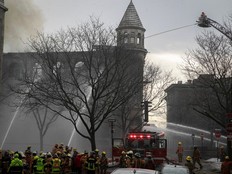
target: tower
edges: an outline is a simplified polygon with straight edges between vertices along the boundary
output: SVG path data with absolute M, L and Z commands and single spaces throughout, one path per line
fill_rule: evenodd
M 132 1 L 133 0 L 131 0 L 128 6 L 120 23 L 117 29 L 116 28 L 117 34 L 117 43 L 118 45 L 122 45 L 122 44 L 130 48 L 131 48 L 143 51 L 146 53 L 146 51 L 144 48 L 144 34 L 146 30 L 145 29 L 142 24 L 138 14 Z
M 1 87 L 2 72 L 2 64 L 3 50 L 4 34 L 4 23 L 5 13 L 8 9 L 4 6 L 4 0 L 0 0 L 0 85 Z
M 130 114 L 128 114 L 130 119 L 128 120 L 133 120 L 129 129 L 134 130 L 139 130 L 141 127 L 143 122 L 142 113 L 141 103 L 143 100 L 143 75 L 145 58 L 147 51 L 144 47 L 144 34 L 146 30 L 143 26 L 132 0 L 131 0 L 125 12 L 117 29 L 116 28 L 117 36 L 117 47 L 124 47 L 128 56 L 126 57 L 128 62 L 126 64 L 128 67 L 128 71 L 133 80 L 137 80 L 138 82 L 137 86 L 139 87 L 139 90 L 128 103 L 122 107 L 131 108 Z

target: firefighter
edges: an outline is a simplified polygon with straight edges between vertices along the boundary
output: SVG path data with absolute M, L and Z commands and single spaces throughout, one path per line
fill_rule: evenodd
M 38 156 L 36 151 L 33 151 L 32 156 L 32 160 L 31 169 L 32 173 L 36 171 L 36 165 L 37 159 L 40 157 Z
M 155 164 L 153 160 L 151 155 L 149 154 L 148 153 L 147 158 L 145 161 L 145 164 L 144 168 L 148 169 L 155 170 Z
M 81 153 L 77 154 L 77 155 L 74 161 L 74 166 L 73 167 L 75 171 L 74 174 L 76 172 L 78 174 L 82 174 L 82 171 L 83 165 L 81 160 L 82 158 L 85 154 L 84 153 Z
M 10 166 L 8 170 L 8 173 L 11 174 L 22 174 L 23 168 L 23 164 L 22 160 L 19 159 L 19 155 L 20 154 L 16 153 L 15 152 L 13 160 L 11 161 Z
M 55 144 L 52 150 L 52 155 L 55 155 L 57 152 L 59 148 L 59 145 L 57 144 Z
M 203 167 L 200 160 L 201 159 L 201 155 L 199 150 L 197 146 L 194 147 L 193 156 L 193 164 L 195 168 L 195 165 L 197 162 L 200 167 L 201 170 Z
M 178 157 L 178 162 L 181 163 L 182 163 L 183 157 L 183 152 L 184 150 L 181 142 L 178 142 L 178 146 L 176 152 L 176 153 Z
M 106 152 L 104 150 L 102 153 L 102 157 L 101 155 L 99 162 L 100 166 L 100 174 L 106 174 L 106 171 L 108 167 L 108 160 L 106 156 Z
M 43 174 L 44 173 L 44 169 L 45 159 L 44 161 L 45 155 L 42 153 L 36 161 L 36 163 L 35 174 Z
M 85 151 L 83 156 L 81 157 L 80 162 L 81 160 L 82 170 L 82 174 L 86 174 L 87 173 L 86 162 L 88 157 L 88 153 L 89 152 Z
M 72 168 L 71 164 L 72 164 L 71 158 L 71 154 L 67 154 L 65 157 L 63 165 L 63 173 L 66 174 L 70 174 L 71 172 L 71 166 Z
M 232 169 L 232 162 L 230 161 L 229 160 L 229 156 L 227 156 L 226 155 L 225 160 L 221 165 L 221 173 L 224 174 L 230 174 L 230 170 Z
M 3 156 L 2 153 L 2 149 L 0 149 L 0 173 L 2 173 L 2 166 L 3 168 L 2 163 Z
M 122 168 L 126 168 L 127 167 L 126 160 L 126 152 L 124 151 L 122 151 L 120 158 L 119 167 Z
M 9 167 L 11 162 L 10 152 L 8 150 L 6 151 L 5 152 L 3 155 L 2 162 L 2 173 L 7 173 Z
M 32 170 L 32 164 L 33 162 L 32 153 L 27 147 L 27 150 L 25 152 L 25 163 L 24 167 L 25 171 L 26 171 L 30 173 Z
M 100 169 L 99 165 L 100 161 L 99 162 L 100 159 L 99 150 L 97 149 L 96 148 L 94 154 L 96 161 L 97 159 L 96 164 L 96 171 L 95 169 L 96 174 L 99 174 L 100 173 Z
M 194 172 L 193 171 L 195 167 L 194 166 L 192 162 L 191 161 L 192 159 L 189 155 L 188 157 L 187 155 L 186 160 L 185 166 L 187 166 L 189 170 L 190 173 L 188 174 L 194 174 Z
M 225 150 L 224 151 L 224 146 L 222 146 L 221 145 L 219 154 L 220 156 L 220 162 L 224 162 L 225 158 L 226 155 L 227 157 Z
M 85 165 L 86 165 L 87 173 L 88 174 L 95 174 L 96 169 L 96 165 L 97 161 L 94 155 L 95 152 L 90 152 L 90 155 L 87 159 Z
M 72 160 L 72 171 L 73 173 L 77 173 L 77 167 L 76 160 L 77 162 L 76 158 L 77 160 L 78 153 L 76 149 L 74 147 L 73 151 Z
M 50 174 L 52 170 L 52 156 L 50 152 L 49 151 L 46 155 L 45 163 L 44 166 L 45 174 Z
M 127 152 L 126 160 L 126 164 L 127 168 L 135 167 L 134 166 L 134 160 L 133 151 L 131 150 Z
M 55 154 L 52 160 L 52 173 L 60 173 L 61 169 L 61 160 L 59 159 L 57 154 Z
M 140 153 L 136 152 L 138 153 L 135 153 L 134 157 L 135 155 L 134 163 L 134 167 L 137 168 L 144 168 L 144 162 L 145 164 L 144 160 L 141 159 L 141 157 Z

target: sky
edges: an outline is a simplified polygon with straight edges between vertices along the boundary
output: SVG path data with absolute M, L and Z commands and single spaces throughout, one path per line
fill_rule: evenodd
M 187 51 L 196 47 L 195 37 L 205 30 L 195 25 L 194 25 L 203 10 L 208 17 L 220 23 L 222 23 L 227 16 L 232 14 L 232 0 L 133 0 L 133 2 L 143 25 L 146 30 L 145 35 L 145 47 L 148 51 L 147 58 L 167 70 L 172 70 L 178 80 L 185 80 L 177 67 L 181 62 Z M 35 34 L 36 31 L 42 31 L 46 33 L 52 33 L 57 31 L 62 28 L 77 26 L 77 25 L 89 20 L 90 16 L 98 17 L 107 26 L 112 26 L 116 28 L 120 22 L 127 7 L 131 0 L 16 0 L 5 0 L 5 6 L 9 9 L 6 13 L 5 42 L 4 52 L 13 52 L 22 51 L 23 49 L 20 43 L 26 43 L 26 37 Z M 149 37 L 149 36 L 182 27 L 184 28 Z M 211 28 L 212 31 L 218 32 Z M 192 25 L 188 27 L 184 27 L 184 26 Z

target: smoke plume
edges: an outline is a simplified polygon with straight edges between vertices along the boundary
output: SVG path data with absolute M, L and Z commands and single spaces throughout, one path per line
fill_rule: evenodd
M 34 2 L 34 0 L 5 0 L 5 5 L 8 9 L 8 10 L 5 14 L 5 23 L 4 48 L 4 52 L 22 52 L 25 50 L 27 39 L 38 31 L 42 31 L 43 27 L 43 17 L 41 12 Z

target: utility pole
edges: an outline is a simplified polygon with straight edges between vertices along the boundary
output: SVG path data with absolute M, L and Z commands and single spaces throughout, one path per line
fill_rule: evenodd
M 114 162 L 113 151 L 114 141 L 113 137 L 114 131 L 114 122 L 116 122 L 116 119 L 108 119 L 108 122 L 110 122 L 111 130 L 111 142 L 112 156 L 112 165 Z

